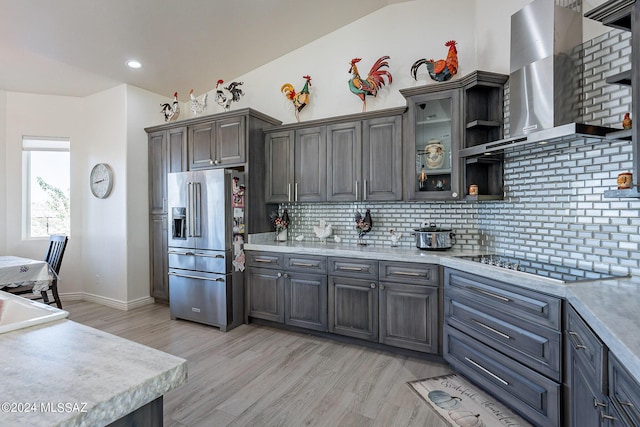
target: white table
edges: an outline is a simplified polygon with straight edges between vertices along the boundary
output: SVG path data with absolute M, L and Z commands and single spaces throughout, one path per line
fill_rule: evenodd
M 33 292 L 44 291 L 48 289 L 50 277 L 48 263 L 44 261 L 14 256 L 0 256 L 0 289 L 4 287 L 17 287 L 23 285 L 33 285 Z

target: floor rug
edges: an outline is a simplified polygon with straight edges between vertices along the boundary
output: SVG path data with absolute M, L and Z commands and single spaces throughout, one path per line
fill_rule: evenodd
M 495 427 L 528 427 L 532 425 L 503 405 L 458 374 L 447 375 L 429 378 L 422 380 L 408 382 L 409 386 L 447 422 L 452 426 Z

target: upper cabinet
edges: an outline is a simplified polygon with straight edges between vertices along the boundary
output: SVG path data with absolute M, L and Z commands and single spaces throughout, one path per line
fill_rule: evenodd
M 395 109 L 282 126 L 266 131 L 265 141 L 266 175 L 266 201 L 272 203 L 294 202 L 351 201 L 390 201 L 402 199 L 402 114 L 405 109 Z
M 189 127 L 189 151 L 191 154 L 189 168 L 191 170 L 242 164 L 245 160 L 245 116 L 238 116 L 197 124 Z
M 504 125 L 503 110 L 503 92 L 508 76 L 489 72 L 476 71 L 459 79 L 400 90 L 408 103 L 406 132 L 404 141 L 405 179 L 405 196 L 407 200 L 475 200 L 503 198 L 502 158 L 498 155 L 488 158 L 465 158 L 459 154 L 466 148 L 502 138 Z M 469 194 L 470 185 L 478 186 L 478 194 Z

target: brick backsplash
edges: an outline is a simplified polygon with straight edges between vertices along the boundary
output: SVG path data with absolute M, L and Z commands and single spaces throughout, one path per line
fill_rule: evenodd
M 307 241 L 318 241 L 311 228 L 323 219 L 332 225 L 335 233 L 348 245 L 357 243 L 353 212 L 370 209 L 374 223 L 373 230 L 364 238 L 369 244 L 380 246 L 390 246 L 390 228 L 402 232 L 401 247 L 413 247 L 416 239 L 409 234 L 424 222 L 432 222 L 441 227 L 454 229 L 457 239 L 456 248 L 469 250 L 486 249 L 508 255 L 626 273 L 640 278 L 640 199 L 605 199 L 603 191 L 615 188 L 617 173 L 631 169 L 631 143 L 623 141 L 604 142 L 586 138 L 577 141 L 528 148 L 505 154 L 504 175 L 505 200 L 479 203 L 459 202 L 334 203 L 290 203 L 279 206 L 289 210 L 291 221 L 289 240 L 301 235 Z M 613 30 L 575 49 L 574 58 L 583 63 L 581 114 L 583 122 L 619 128 L 624 113 L 631 110 L 631 92 L 628 87 L 606 83 L 605 78 L 630 69 L 630 32 Z M 509 88 L 505 86 L 505 129 L 509 128 Z

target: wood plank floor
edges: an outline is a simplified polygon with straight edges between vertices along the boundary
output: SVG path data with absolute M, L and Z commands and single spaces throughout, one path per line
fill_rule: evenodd
M 155 304 L 125 312 L 88 302 L 70 301 L 63 306 L 70 314 L 70 319 L 186 359 L 188 363 L 188 382 L 164 397 L 164 426 L 196 426 L 413 426 L 446 427 L 445 423 L 406 385 L 407 381 L 451 373 L 447 365 L 313 336 L 253 324 L 241 326 L 227 333 L 220 332 L 217 328 L 180 320 L 170 321 L 168 306 Z

